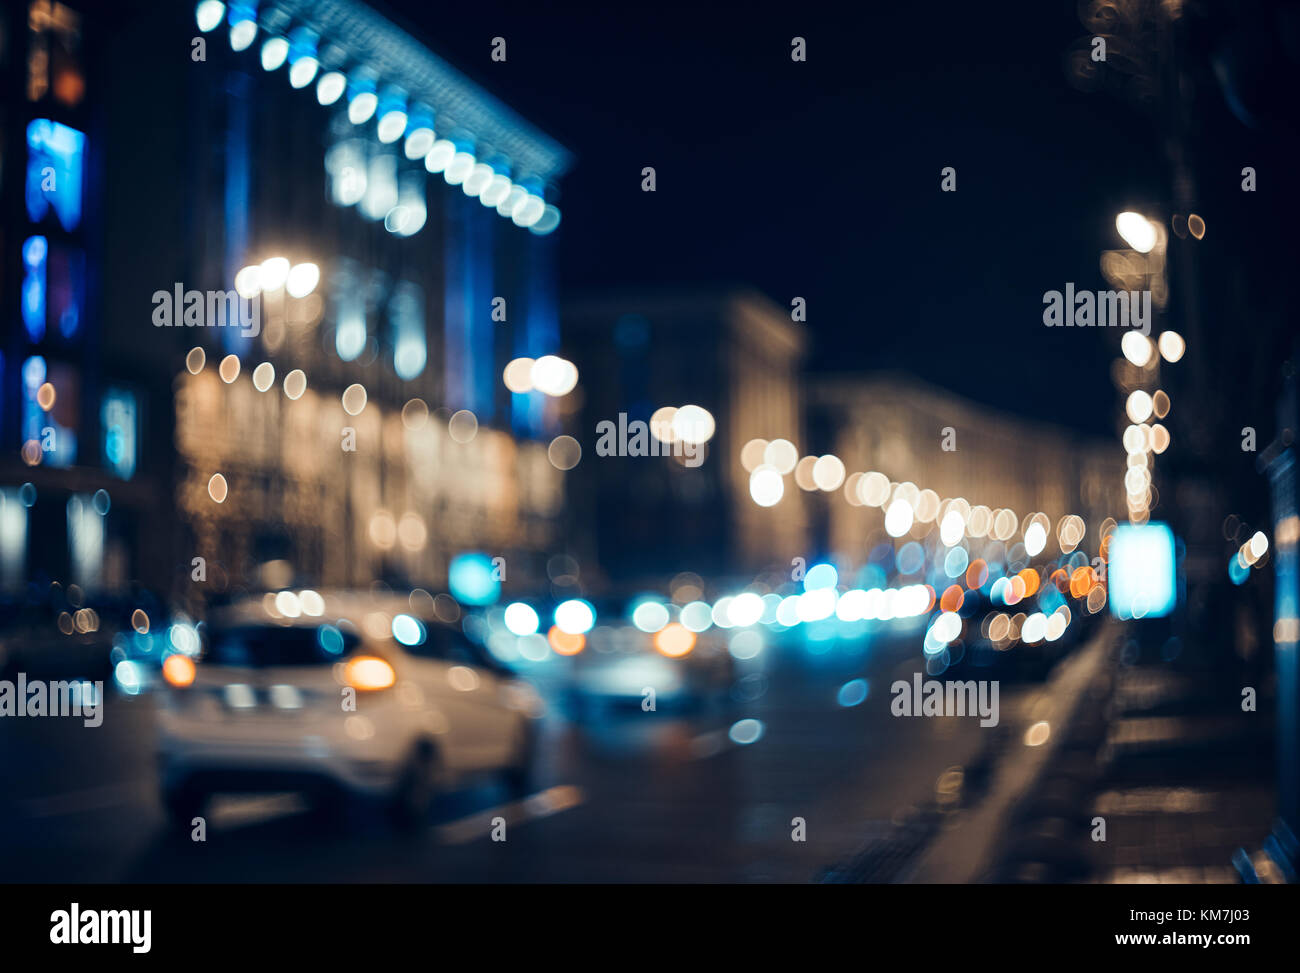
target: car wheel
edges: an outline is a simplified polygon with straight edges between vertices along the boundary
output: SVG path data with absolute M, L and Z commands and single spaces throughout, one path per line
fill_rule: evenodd
M 433 747 L 425 742 L 417 745 L 405 767 L 389 802 L 389 812 L 395 824 L 404 829 L 413 829 L 425 824 L 438 792 L 437 758 Z
M 511 796 L 521 797 L 527 794 L 531 788 L 534 776 L 534 763 L 537 731 L 525 720 L 520 731 L 521 739 L 516 752 L 515 760 L 503 773 L 503 779 Z
M 205 791 L 189 783 L 163 787 L 161 800 L 170 824 L 181 830 L 186 830 L 192 827 L 194 818 L 203 816 L 208 802 L 209 796 Z
M 340 786 L 333 785 L 314 786 L 302 794 L 307 801 L 310 813 L 314 819 L 327 828 L 342 827 L 348 824 L 354 814 L 359 813 L 367 805 L 364 796 Z

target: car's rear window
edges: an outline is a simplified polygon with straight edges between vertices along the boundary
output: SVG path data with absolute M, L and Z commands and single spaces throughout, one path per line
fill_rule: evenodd
M 287 627 L 259 625 L 215 629 L 210 635 L 205 661 L 219 665 L 255 668 L 331 665 L 354 651 L 361 642 L 355 633 L 332 625 Z
M 477 664 L 481 662 L 481 655 L 465 636 L 456 631 L 438 624 L 431 624 L 423 627 L 421 631 L 422 637 L 419 641 L 404 647 L 406 652 L 416 657 L 469 664 Z

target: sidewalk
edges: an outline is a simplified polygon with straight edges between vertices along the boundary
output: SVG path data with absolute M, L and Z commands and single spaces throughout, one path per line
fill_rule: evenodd
M 1242 881 L 1234 862 L 1241 849 L 1257 849 L 1272 825 L 1274 808 L 1272 699 L 1261 686 L 1256 712 L 1241 710 L 1241 687 L 1225 674 L 1157 662 L 1125 666 L 1118 657 L 1123 628 L 1118 631 L 1065 731 L 1066 740 L 1009 815 L 984 880 L 999 882 L 1213 883 Z

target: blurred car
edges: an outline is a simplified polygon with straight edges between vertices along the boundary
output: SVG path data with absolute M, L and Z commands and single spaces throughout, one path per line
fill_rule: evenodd
M 634 612 L 646 599 L 630 601 L 606 600 L 595 605 L 596 624 L 587 632 L 581 650 L 572 656 L 566 695 L 571 709 L 578 715 L 591 715 L 606 707 L 641 706 L 653 689 L 655 708 L 695 708 L 726 700 L 734 678 L 734 661 L 716 628 L 700 633 L 687 630 L 675 616 L 676 606 L 660 603 L 667 613 L 662 627 L 656 623 L 640 628 L 632 621 Z
M 487 772 L 501 775 L 514 792 L 527 788 L 542 703 L 533 689 L 467 640 L 455 625 L 415 612 L 406 598 L 283 592 L 260 599 L 249 599 L 215 611 L 204 627 L 204 644 L 198 661 L 177 652 L 163 662 L 164 704 L 160 712 L 158 750 L 163 803 L 174 820 L 187 825 L 215 792 L 304 791 L 331 804 L 353 795 L 383 801 L 399 823 L 413 825 L 423 820 L 437 794 L 469 775 Z
M 968 625 L 974 636 L 959 662 L 952 667 L 955 672 L 968 670 L 984 677 L 1019 682 L 1040 682 L 1045 680 L 1058 663 L 1086 641 L 1095 629 L 1097 617 L 1078 604 L 1072 608 L 1061 599 L 1049 598 L 1045 606 L 1036 598 L 1029 602 L 1010 606 L 996 602 L 983 592 L 968 593 L 962 614 L 970 619 Z M 1039 616 L 1037 622 L 1027 624 L 1035 615 Z M 1058 612 L 1062 618 L 1053 621 Z

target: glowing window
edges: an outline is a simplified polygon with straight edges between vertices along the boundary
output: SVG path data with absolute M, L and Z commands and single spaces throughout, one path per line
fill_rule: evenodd
M 393 339 L 393 359 L 394 369 L 399 377 L 405 380 L 411 380 L 421 375 L 427 360 L 427 355 L 422 294 L 418 286 L 409 282 L 401 282 L 396 288 L 389 306 L 389 316 Z
M 104 397 L 101 408 L 101 425 L 103 433 L 103 453 L 106 466 L 122 479 L 129 479 L 135 471 L 137 460 L 137 435 L 138 425 L 136 396 L 131 392 L 123 389 L 109 389 Z
M 24 242 L 23 249 L 22 318 L 31 342 L 38 343 L 43 339 L 45 332 L 46 308 L 46 268 L 48 252 L 47 239 L 42 236 L 32 236 Z
M 33 223 L 40 223 L 52 208 L 64 230 L 70 231 L 80 226 L 82 211 L 83 160 L 85 137 L 82 132 L 48 119 L 36 119 L 28 124 L 27 135 L 29 153 L 26 186 L 26 203 L 29 217 Z
M 79 14 L 64 4 L 47 0 L 32 0 L 28 8 L 28 26 L 32 33 L 28 51 L 27 76 L 27 94 L 30 101 L 38 101 L 51 91 L 55 99 L 70 107 L 78 105 L 84 95 L 85 83 L 79 55 L 81 18 Z

